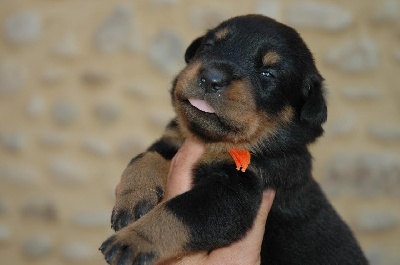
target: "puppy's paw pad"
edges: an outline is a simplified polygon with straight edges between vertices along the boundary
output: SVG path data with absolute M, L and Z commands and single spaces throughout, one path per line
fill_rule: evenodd
M 124 191 L 117 197 L 117 201 L 112 213 L 111 220 L 111 227 L 116 231 L 139 219 L 150 211 L 161 201 L 163 194 L 163 190 L 159 187 L 153 188 L 145 188 L 141 189 Z

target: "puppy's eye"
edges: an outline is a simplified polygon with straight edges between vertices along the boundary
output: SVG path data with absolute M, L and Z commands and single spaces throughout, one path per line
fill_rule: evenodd
M 276 72 L 274 70 L 268 69 L 269 70 L 265 70 L 261 71 L 261 75 L 268 78 L 275 78 L 276 76 Z

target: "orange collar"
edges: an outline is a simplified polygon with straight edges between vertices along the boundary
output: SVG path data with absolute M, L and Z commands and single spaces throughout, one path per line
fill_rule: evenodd
M 228 149 L 228 151 L 234 160 L 236 165 L 236 169 L 245 172 L 248 167 L 250 163 L 250 153 L 248 150 L 244 150 L 232 148 L 230 149 Z

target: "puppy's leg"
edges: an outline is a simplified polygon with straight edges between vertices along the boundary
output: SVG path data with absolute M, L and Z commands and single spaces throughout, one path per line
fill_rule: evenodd
M 110 264 L 132 264 L 143 265 L 156 264 L 158 261 L 167 259 L 183 252 L 186 244 L 189 240 L 190 235 L 188 227 L 171 212 L 166 207 L 166 203 L 164 202 L 159 204 L 150 212 L 135 222 L 125 227 L 118 231 L 104 242 L 100 248 L 105 257 L 105 260 Z
M 260 180 L 248 170 L 244 173 L 236 170 L 234 164 L 229 164 L 229 171 L 220 162 L 213 166 L 208 166 L 200 170 L 196 170 L 196 183 L 193 189 L 158 205 L 150 212 L 134 223 L 122 229 L 105 241 L 100 249 L 110 264 L 155 264 L 189 252 L 198 251 L 207 251 L 227 245 L 241 238 L 252 226 L 260 204 L 262 195 L 262 185 Z M 199 177 L 198 173 L 207 174 Z
M 134 221 L 138 219 L 148 212 L 158 204 L 162 198 L 165 182 L 169 169 L 171 160 L 181 145 L 183 140 L 178 131 L 176 123 L 173 120 L 167 127 L 165 132 L 161 139 L 157 141 L 145 152 L 132 159 L 122 175 L 120 183 L 120 191 L 117 196 L 111 219 L 113 229 L 117 231 Z

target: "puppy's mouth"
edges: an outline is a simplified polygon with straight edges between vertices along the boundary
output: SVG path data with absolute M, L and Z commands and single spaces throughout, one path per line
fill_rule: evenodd
M 207 113 L 215 113 L 215 111 L 213 107 L 211 107 L 207 101 L 199 99 L 189 98 L 188 101 L 190 104 L 191 105 L 201 111 Z

